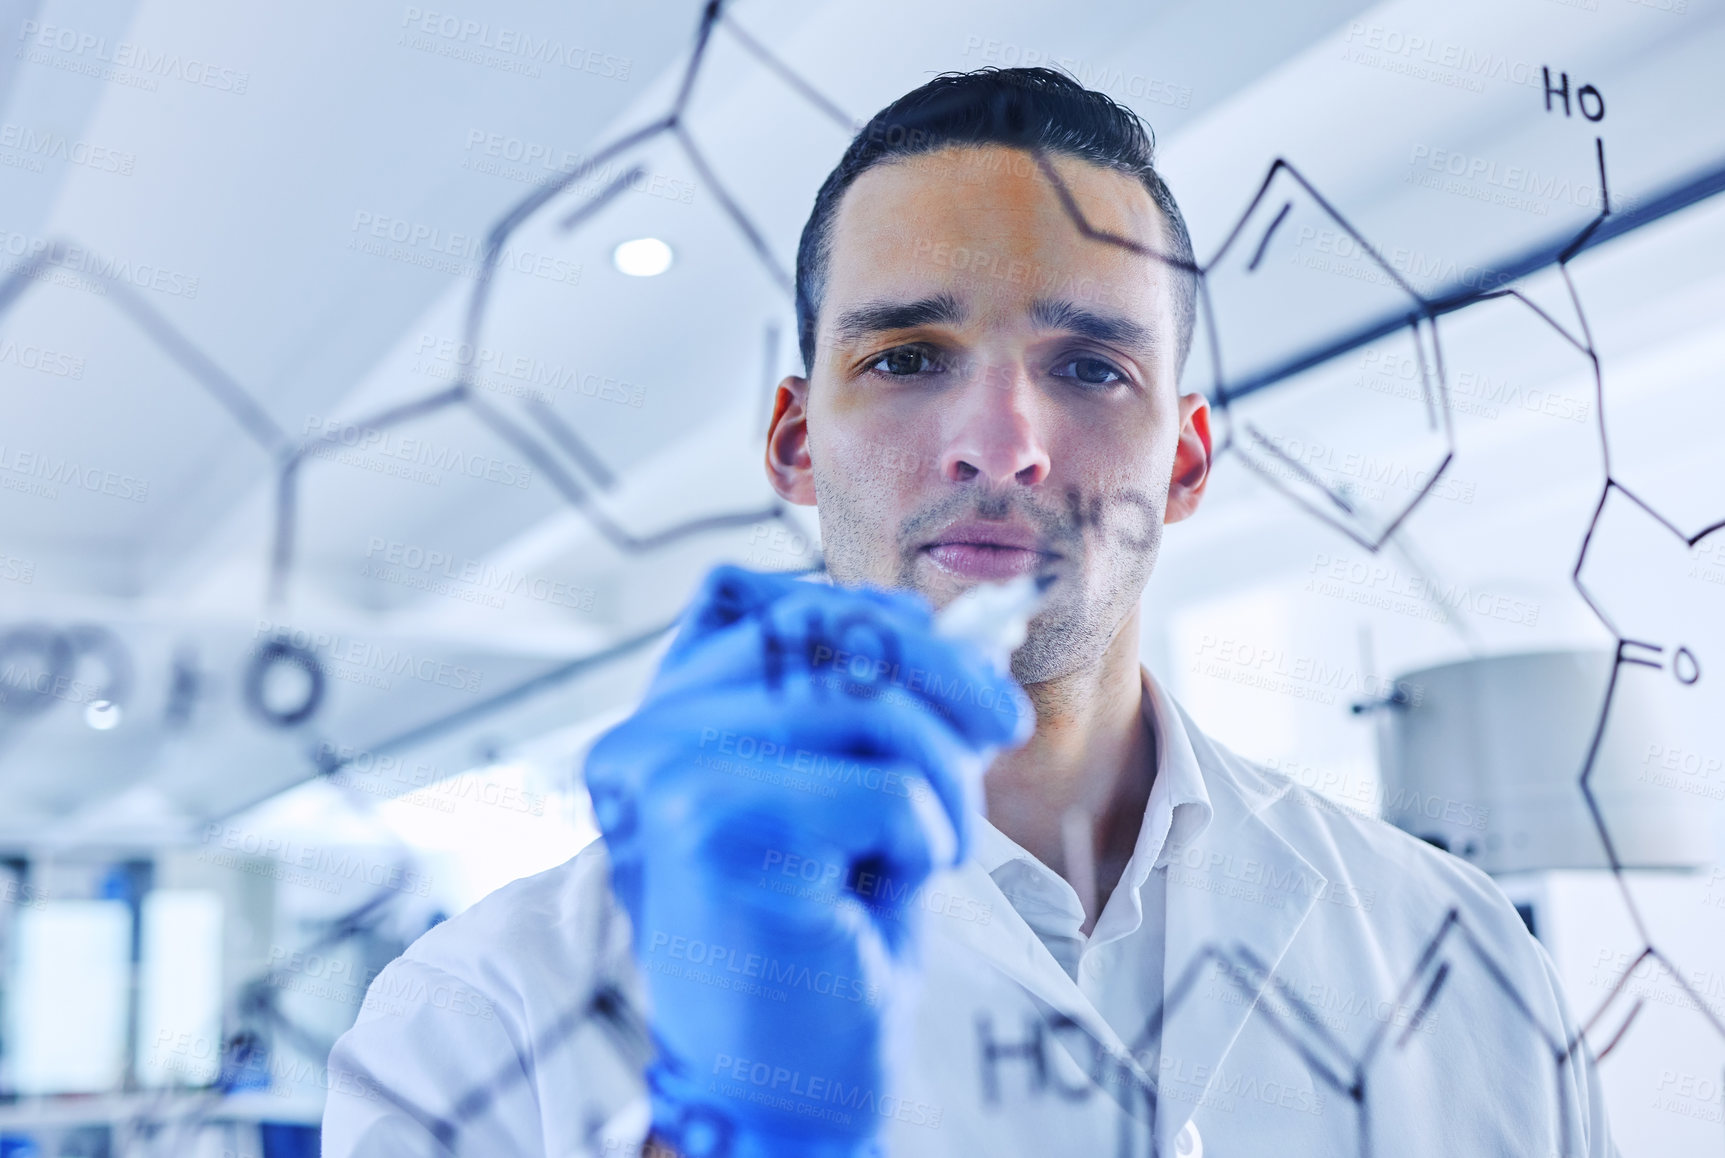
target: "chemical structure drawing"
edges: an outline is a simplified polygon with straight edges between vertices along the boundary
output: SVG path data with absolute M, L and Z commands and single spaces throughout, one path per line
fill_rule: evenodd
M 1660 668 L 1686 689 L 1699 683 L 1716 625 L 1683 620 L 1646 597 L 1646 587 L 1619 580 L 1608 595 L 1589 586 L 1587 568 L 1607 540 L 1614 556 L 1641 559 L 1644 569 L 1669 573 L 1692 565 L 1696 548 L 1725 526 L 1717 521 L 1688 534 L 1636 495 L 1613 471 L 1604 372 L 1569 264 L 1601 236 L 1613 219 L 1603 138 L 1594 139 L 1601 202 L 1598 214 L 1571 240 L 1550 256 L 1568 293 L 1580 332 L 1570 330 L 1503 276 L 1499 287 L 1457 291 L 1432 301 L 1415 293 L 1364 238 L 1290 165 L 1279 159 L 1215 259 L 1198 270 L 1202 285 L 1233 252 L 1249 274 L 1259 268 L 1296 201 L 1270 192 L 1284 172 L 1412 303 L 1399 319 L 1394 312 L 1342 342 L 1264 375 L 1231 384 L 1221 372 L 1222 354 L 1215 309 L 1204 295 L 1216 377 L 1211 397 L 1225 416 L 1237 398 L 1404 327 L 1414 348 L 1429 429 L 1442 433 L 1441 451 L 1419 492 L 1393 511 L 1376 534 L 1360 529 L 1347 494 L 1285 452 L 1274 437 L 1245 422 L 1223 443 L 1275 488 L 1370 551 L 1379 551 L 1436 483 L 1455 454 L 1437 325 L 1439 318 L 1482 302 L 1511 297 L 1585 356 L 1591 375 L 1604 479 L 1571 579 L 1600 623 L 1616 638 L 1613 667 L 1577 783 L 1642 945 L 1630 966 L 1574 1036 L 1541 1024 L 1454 909 L 1444 916 L 1403 986 L 1405 992 L 1429 976 L 1416 1020 L 1435 1007 L 1455 964 L 1441 953 L 1458 942 L 1503 992 L 1506 1004 L 1545 1042 L 1553 1060 L 1555 1095 L 1564 1096 L 1563 1072 L 1582 1049 L 1603 1060 L 1622 1042 L 1643 1006 L 1640 1000 L 1616 1022 L 1615 1032 L 1596 1050 L 1588 1037 L 1619 1004 L 1632 971 L 1645 960 L 1663 966 L 1690 1007 L 1725 1041 L 1725 1022 L 1685 978 L 1681 967 L 1656 945 L 1632 891 L 1593 784 L 1601 743 L 1625 667 Z M 1360 1106 L 1360 1155 L 1374 1154 L 1366 1102 L 1366 1071 L 1379 1052 L 1380 1039 L 1352 1059 L 1333 1040 L 1301 1045 L 1293 1027 L 1321 1025 L 1266 969 L 1251 1001 L 1326 1086 Z M 1266 205 L 1281 203 L 1246 256 L 1247 223 Z M 1177 986 L 1145 1031 L 1150 1034 L 1190 991 Z M 1102 242 L 1131 246 L 1131 242 L 1087 229 L 1080 219 L 1079 227 Z M 1523 277 L 1546 264 L 1534 258 L 1514 272 Z M 1293 1008 L 1278 1015 L 1270 993 Z M 1604 117 L 1604 101 L 1588 86 L 1597 103 L 1598 121 Z M 1336 1058 L 1347 1064 L 1325 1064 L 1325 1048 Z M 1420 333 L 1430 326 L 1429 355 Z
M 1277 158 L 1238 224 L 1202 272 L 1203 301 L 1215 377 L 1211 394 L 1225 422 L 1220 452 L 1231 452 L 1253 472 L 1317 518 L 1328 523 L 1369 551 L 1378 552 L 1418 505 L 1437 487 L 1454 458 L 1455 446 L 1436 312 L 1292 164 Z M 1426 438 L 1419 448 L 1427 457 L 1403 470 L 1379 467 L 1366 443 L 1342 450 L 1311 439 L 1289 438 L 1238 415 L 1239 403 L 1261 387 L 1248 375 L 1232 380 L 1224 369 L 1227 318 L 1234 315 L 1281 316 L 1289 311 L 1269 293 L 1249 293 L 1268 263 L 1296 264 L 1321 276 L 1328 271 L 1297 250 L 1302 242 L 1328 236 L 1359 254 L 1384 302 L 1377 312 L 1400 323 L 1372 343 L 1377 358 L 1394 358 L 1413 365 Z M 1380 502 L 1360 493 L 1374 486 L 1373 474 L 1392 484 Z M 1239 286 L 1230 301 L 1221 301 L 1231 281 Z
M 1277 158 L 1213 257 L 1201 265 L 1091 226 L 1045 154 L 1035 162 L 1083 237 L 1133 252 L 1192 279 L 1212 379 L 1207 392 L 1224 429 L 1217 456 L 1231 456 L 1290 501 L 1372 553 L 1391 545 L 1408 518 L 1441 486 L 1458 448 L 1439 333 L 1443 318 L 1483 302 L 1512 298 L 1587 360 L 1604 478 L 1570 578 L 1583 600 L 1616 642 L 1613 665 L 1578 782 L 1610 867 L 1621 886 L 1625 871 L 1592 780 L 1620 681 L 1633 669 L 1659 669 L 1686 692 L 1701 689 L 1719 656 L 1718 634 L 1649 605 L 1630 580 L 1594 578 L 1600 555 L 1631 556 L 1661 575 L 1686 566 L 1725 529 L 1725 519 L 1685 529 L 1644 500 L 1614 469 L 1605 374 L 1569 264 L 1587 250 L 1720 191 L 1720 179 L 1671 190 L 1625 214 L 1612 209 L 1603 137 L 1595 139 L 1601 205 L 1579 234 L 1503 266 L 1495 281 L 1421 294 L 1293 163 Z M 1159 1153 L 1160 1076 L 1139 1063 L 1208 975 L 1218 977 L 1317 1085 L 1354 1110 L 1361 1158 L 1389 1152 L 1369 1101 L 1377 1067 L 1419 1045 L 1421 1027 L 1440 1014 L 1462 971 L 1479 975 L 1550 1060 L 1549 1092 L 1560 1122 L 1576 1061 L 1584 1055 L 1603 1062 L 1629 1034 L 1643 1003 L 1625 1011 L 1627 970 L 1574 1034 L 1544 1021 L 1456 907 L 1443 912 L 1388 1000 L 1414 1010 L 1401 1032 L 1380 1024 L 1362 1046 L 1343 1043 L 1301 993 L 1246 947 L 1210 945 L 1186 964 L 1124 1057 L 1084 1031 L 1094 1083 L 1122 1108 L 1120 1154 Z M 460 363 L 452 383 L 306 440 L 290 437 L 248 391 L 123 280 L 102 278 L 64 240 L 40 248 L 0 282 L 0 322 L 30 288 L 58 270 L 93 285 L 191 378 L 273 462 L 277 481 L 267 600 L 285 600 L 294 567 L 299 486 L 318 449 L 339 442 L 345 429 L 390 430 L 445 410 L 461 410 L 517 451 L 614 549 L 643 555 L 712 531 L 788 519 L 782 504 L 707 516 L 652 531 L 633 530 L 610 516 L 599 497 L 615 480 L 603 457 L 547 405 L 527 405 L 534 429 L 480 396 L 472 362 Z M 860 125 L 739 25 L 722 0 L 709 0 L 668 112 L 605 146 L 521 200 L 489 229 L 461 328 L 468 349 L 481 347 L 504 246 L 528 221 L 555 209 L 564 235 L 579 230 L 641 176 L 635 164 L 571 208 L 558 204 L 571 190 L 654 143 L 669 139 L 686 158 L 771 280 L 790 296 L 793 283 L 744 207 L 722 182 L 686 121 L 714 35 L 728 35 L 791 91 L 847 133 Z M 1262 392 L 1368 347 L 1413 365 L 1419 403 L 1412 460 L 1372 466 L 1372 440 L 1386 438 L 1381 430 L 1288 435 L 1247 413 Z M 1370 274 L 1344 304 L 1367 321 L 1275 363 L 1227 373 L 1238 318 L 1276 310 L 1268 270 L 1302 267 L 1301 245 L 1324 235 L 1339 240 Z M 590 1028 L 609 1041 L 621 1063 L 639 1068 L 651 1051 L 651 1035 L 622 978 L 608 978 L 575 1001 L 516 1064 L 478 1083 L 441 1109 L 406 1104 L 373 1074 L 368 1082 L 422 1125 L 437 1144 L 459 1154 L 462 1131 L 512 1085 L 533 1081 L 535 1063 Z M 307 751 L 389 754 L 458 730 L 651 645 L 676 625 L 673 620 L 568 661 L 462 708 L 362 746 L 310 743 Z M 1642 942 L 1636 959 L 1665 966 L 1694 1009 L 1725 1041 L 1725 1024 L 1653 938 L 1632 891 L 1622 886 L 1623 902 Z M 324 685 L 313 677 L 305 703 L 284 708 L 252 694 L 253 710 L 273 726 L 311 731 Z M 1566 288 L 1576 323 L 1567 326 L 1514 283 L 1553 268 Z M 257 687 L 275 664 L 318 672 L 315 653 L 279 639 L 260 649 L 246 684 Z M 33 648 L 65 668 L 80 650 L 65 638 L 14 632 L 0 650 Z M 296 1027 L 265 1000 L 250 1010 L 258 1024 L 292 1036 Z M 1606 103 L 1597 89 L 1583 85 L 1575 94 L 1586 120 L 1603 121 Z M 370 901 L 317 945 L 353 935 L 377 914 Z M 1051 1041 L 1075 1033 L 1056 1011 L 1040 1010 Z M 353 758 L 313 758 L 311 775 L 332 775 Z M 1557 91 L 1547 75 L 1547 112 Z

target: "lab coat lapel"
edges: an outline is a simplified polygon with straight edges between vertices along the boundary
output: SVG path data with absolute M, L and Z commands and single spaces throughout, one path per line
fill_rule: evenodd
M 1164 1006 L 1160 1028 L 1159 1117 L 1157 1131 L 1162 1155 L 1178 1153 L 1173 1141 L 1201 1101 L 1256 1003 L 1266 970 L 1275 970 L 1326 884 L 1326 879 L 1259 815 L 1265 799 L 1252 797 L 1209 744 L 1195 738 L 1194 747 L 1214 811 L 1210 824 L 1194 841 L 1168 849 L 1164 962 Z
M 933 919 L 932 924 L 942 927 L 941 935 L 955 941 L 962 952 L 976 955 L 1026 990 L 1046 1016 L 1049 1009 L 1069 1017 L 1119 1057 L 1127 1054 L 1124 1044 L 1004 896 L 989 875 L 976 861 L 967 861 L 947 875 L 942 885 L 956 896 L 974 902 L 976 910 L 989 912 L 988 922 Z

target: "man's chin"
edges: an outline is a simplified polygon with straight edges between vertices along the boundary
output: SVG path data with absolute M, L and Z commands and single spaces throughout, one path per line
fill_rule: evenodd
M 1084 639 L 1063 625 L 1033 625 L 1029 637 L 1011 658 L 1011 673 L 1016 682 L 1027 689 L 1066 678 L 1097 664 L 1106 648 L 1106 640 L 1099 645 L 1096 641 Z

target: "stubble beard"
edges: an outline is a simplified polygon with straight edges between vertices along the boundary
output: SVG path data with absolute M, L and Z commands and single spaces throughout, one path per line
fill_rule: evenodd
M 1011 492 L 957 491 L 933 503 L 889 531 L 886 519 L 854 500 L 858 494 L 891 494 L 891 489 L 871 489 L 871 480 L 851 477 L 844 486 L 816 465 L 813 470 L 826 567 L 830 578 L 842 585 L 873 585 L 915 590 L 933 603 L 936 593 L 925 589 L 920 545 L 934 532 L 964 517 L 998 521 L 1016 513 L 1040 528 L 1049 549 L 1062 555 L 1053 568 L 1058 577 L 1041 611 L 1030 622 L 1024 644 L 1012 655 L 1012 677 L 1024 687 L 1062 680 L 1096 666 L 1139 601 L 1158 554 L 1161 519 L 1148 520 L 1143 535 L 1126 546 L 1105 530 L 1107 523 L 1085 528 L 1070 512 L 1052 510 Z M 1153 505 L 1158 517 L 1166 501 L 1164 492 Z

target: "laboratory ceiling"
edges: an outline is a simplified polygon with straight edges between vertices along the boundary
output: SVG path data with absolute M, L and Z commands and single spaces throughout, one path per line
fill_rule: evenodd
M 1576 236 L 1601 210 L 1601 156 L 1618 212 L 1645 208 L 1725 161 L 1725 5 L 1597 0 L 1052 4 L 738 1 L 710 22 L 699 3 L 304 4 L 246 9 L 149 0 L 98 5 L 46 0 L 5 5 L 10 47 L 0 59 L 0 259 L 0 652 L 12 683 L 0 721 L 0 843 L 15 846 L 163 840 L 331 768 L 406 767 L 439 776 L 523 750 L 562 760 L 636 693 L 664 627 L 711 563 L 805 567 L 818 549 L 812 512 L 779 508 L 759 467 L 770 386 L 799 365 L 785 277 L 814 191 L 861 120 L 939 71 L 1034 63 L 1060 65 L 1148 118 L 1203 263 L 1220 254 L 1210 343 L 1187 366 L 1186 390 L 1250 380 Z M 1569 334 L 1593 325 L 1625 471 L 1675 523 L 1696 529 L 1721 513 L 1715 431 L 1723 217 L 1704 200 L 1578 257 L 1570 289 L 1549 269 L 1521 283 L 1527 295 L 1450 314 L 1399 346 L 1389 337 L 1273 381 L 1232 408 L 1236 440 L 1256 430 L 1337 475 L 1355 510 L 1326 524 L 1240 455 L 1222 457 L 1203 516 L 1168 533 L 1144 629 L 1152 663 L 1182 663 L 1179 612 L 1288 577 L 1376 566 L 1546 608 L 1539 625 L 1464 610 L 1377 644 L 1403 665 L 1463 652 L 1608 641 L 1569 583 L 1603 476 L 1595 370 Z M 1286 267 L 1322 287 L 1255 289 L 1224 269 L 1231 231 L 1287 204 Z M 612 264 L 614 246 L 644 236 L 669 243 L 675 263 L 659 277 L 627 277 Z M 1434 424 L 1426 358 L 1441 359 L 1447 421 Z M 119 703 L 118 727 L 91 726 L 90 700 Z M 677 110 L 676 125 L 611 151 Z

